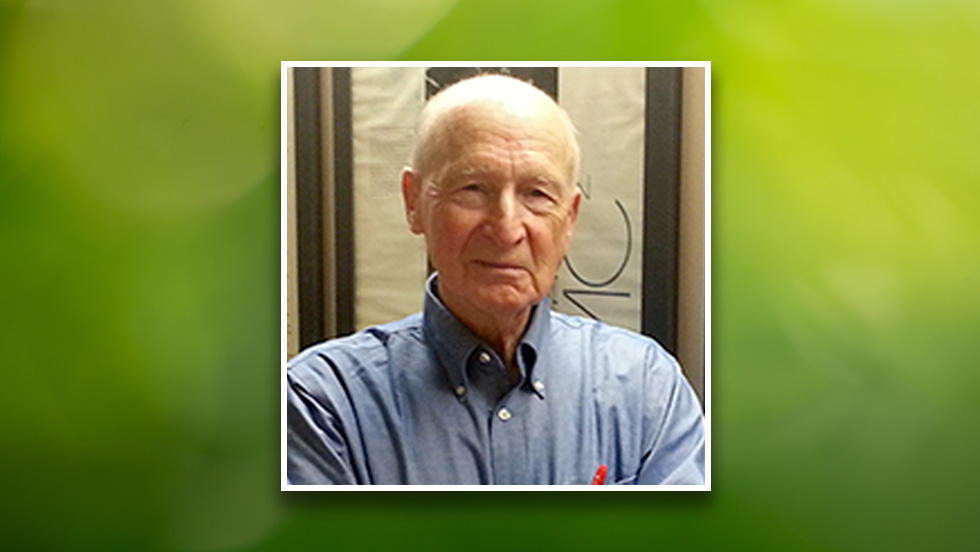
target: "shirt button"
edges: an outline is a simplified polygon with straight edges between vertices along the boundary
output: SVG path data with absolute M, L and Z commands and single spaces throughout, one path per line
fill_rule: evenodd
M 454 391 L 457 396 L 462 396 L 466 393 L 466 389 L 464 386 L 460 385 L 461 386 L 456 387 Z
M 498 418 L 502 421 L 506 421 L 510 419 L 512 415 L 510 411 L 509 410 L 505 408 L 501 408 L 497 413 Z
M 485 351 L 483 351 L 479 354 L 478 359 L 481 364 L 486 364 L 490 362 L 491 360 L 491 356 Z
M 538 380 L 533 383 L 533 387 L 538 391 L 543 391 L 544 389 L 544 384 L 542 381 Z

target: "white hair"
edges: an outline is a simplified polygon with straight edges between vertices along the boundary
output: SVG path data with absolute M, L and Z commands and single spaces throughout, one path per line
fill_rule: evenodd
M 433 163 L 441 159 L 437 137 L 447 116 L 462 107 L 478 104 L 489 105 L 502 111 L 523 115 L 546 113 L 553 115 L 558 123 L 558 131 L 566 146 L 569 160 L 568 173 L 571 186 L 576 186 L 580 163 L 580 150 L 577 139 L 577 132 L 567 113 L 548 95 L 531 84 L 510 76 L 495 74 L 484 74 L 462 80 L 444 89 L 430 99 L 422 110 L 417 130 L 417 137 L 410 161 L 413 169 L 423 176 L 430 171 Z

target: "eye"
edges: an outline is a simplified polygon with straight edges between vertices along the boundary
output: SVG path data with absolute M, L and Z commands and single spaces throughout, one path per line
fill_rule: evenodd
M 485 182 L 480 179 L 472 179 L 469 178 L 465 179 L 460 179 L 453 184 L 451 189 L 456 192 L 465 192 L 469 193 L 476 192 L 481 192 L 485 191 L 487 187 Z
M 536 204 L 540 204 L 551 203 L 555 201 L 555 199 L 551 192 L 542 187 L 532 187 L 525 190 L 524 193 L 525 197 L 530 201 Z
M 481 182 L 466 182 L 458 184 L 452 191 L 451 194 L 454 202 L 458 205 L 468 208 L 475 209 L 480 208 L 486 203 L 488 194 L 486 185 Z

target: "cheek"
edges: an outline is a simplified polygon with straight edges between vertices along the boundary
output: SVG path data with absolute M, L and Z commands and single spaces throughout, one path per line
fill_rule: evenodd
M 565 219 L 556 218 L 552 220 L 545 231 L 546 238 L 542 239 L 542 243 L 547 243 L 548 253 L 549 257 L 560 259 L 564 257 L 568 246 L 570 242 L 571 231 L 571 227 Z
M 427 229 L 427 241 L 429 248 L 429 252 L 435 262 L 459 257 L 464 247 L 472 226 L 465 218 L 445 210 L 440 212 L 434 212 Z M 443 270 L 449 267 L 442 267 Z
M 532 233 L 530 242 L 533 256 L 536 268 L 539 274 L 546 278 L 550 277 L 550 273 L 556 270 L 559 265 L 564 254 L 561 242 L 557 241 L 557 236 L 550 231 L 538 232 Z

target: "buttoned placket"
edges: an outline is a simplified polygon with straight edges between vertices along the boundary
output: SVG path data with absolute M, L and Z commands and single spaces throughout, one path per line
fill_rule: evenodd
M 518 362 L 521 372 L 521 380 L 502 395 L 488 411 L 488 423 L 492 464 L 495 484 L 522 484 L 527 482 L 530 468 L 527 455 L 528 423 L 522 418 L 528 413 L 528 401 L 544 399 L 545 383 L 539 379 L 528 379 L 529 367 L 525 364 L 524 357 L 519 355 Z M 485 351 L 475 354 L 475 360 L 481 368 L 488 368 L 493 372 L 499 371 L 502 378 L 504 369 L 502 363 L 495 355 Z
M 537 403 L 545 400 L 548 388 L 547 371 L 540 370 L 541 359 L 550 337 L 548 299 L 535 309 L 525 337 L 518 346 L 515 359 L 520 370 L 520 379 L 514 387 L 508 384 L 503 362 L 492 348 L 481 342 L 465 328 L 442 306 L 434 292 L 436 281 L 430 279 L 425 314 L 426 332 L 431 335 L 449 380 L 446 390 L 476 425 L 476 434 L 470 435 L 474 443 L 480 443 L 485 453 L 481 454 L 486 484 L 525 484 L 533 477 L 530 463 L 535 460 L 528 440 L 535 426 L 527 415 L 538 410 Z

